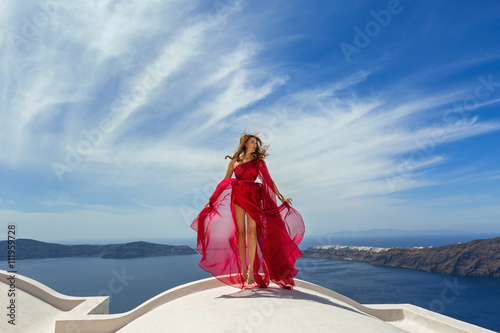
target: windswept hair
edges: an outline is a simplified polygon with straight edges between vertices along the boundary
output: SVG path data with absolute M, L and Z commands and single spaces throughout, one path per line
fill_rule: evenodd
M 244 132 L 240 139 L 239 144 L 237 148 L 232 156 L 226 155 L 224 159 L 230 158 L 238 163 L 242 162 L 244 156 L 246 152 L 246 144 L 252 137 L 256 139 L 257 145 L 255 152 L 251 154 L 252 159 L 265 159 L 270 154 L 266 152 L 269 148 L 269 145 L 263 145 L 262 141 L 258 136 L 260 132 L 255 134 L 249 133 Z

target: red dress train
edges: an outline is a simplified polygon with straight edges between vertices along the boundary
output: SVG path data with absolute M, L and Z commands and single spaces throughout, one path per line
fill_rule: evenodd
M 234 212 L 234 204 L 241 206 L 256 223 L 256 231 L 257 245 L 254 263 L 254 279 L 257 286 L 263 288 L 267 287 L 271 280 L 282 288 L 291 289 L 295 285 L 293 278 L 299 271 L 294 267 L 296 260 L 303 255 L 298 246 L 303 237 L 305 230 L 304 222 L 299 212 L 286 203 L 277 206 L 274 185 L 267 168 L 265 161 L 261 159 L 255 159 L 236 166 L 234 173 L 236 178 L 228 178 L 220 182 L 209 200 L 209 205 L 203 209 L 191 224 L 191 228 L 197 231 L 197 250 L 202 256 L 199 265 L 222 282 L 233 287 L 244 289 L 245 283 L 241 276 L 242 264 L 238 247 L 238 234 Z M 247 252 L 246 264 L 249 263 Z M 255 182 L 257 178 L 262 182 Z

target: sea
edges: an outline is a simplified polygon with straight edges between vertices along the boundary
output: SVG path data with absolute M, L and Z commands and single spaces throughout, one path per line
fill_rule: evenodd
M 296 267 L 299 271 L 296 278 L 326 287 L 350 298 L 362 304 L 395 304 L 408 303 L 488 329 L 500 332 L 500 278 L 468 277 L 438 274 L 403 268 L 376 266 L 361 262 L 319 258 L 309 258 L 301 257 L 296 263 Z M 171 288 L 211 276 L 197 265 L 202 257 L 198 254 L 128 259 L 103 259 L 92 257 L 80 257 L 18 260 L 16 264 L 18 273 L 36 280 L 60 293 L 73 296 L 110 296 L 110 313 L 120 313 L 128 311 L 157 295 Z M 432 235 L 355 236 L 322 235 L 305 237 L 298 247 L 302 250 L 317 245 L 341 245 L 387 247 L 396 247 L 439 246 L 479 239 L 498 237 L 498 234 L 452 234 L 450 235 Z M 183 239 L 140 239 L 146 241 L 174 245 L 188 245 L 196 249 L 196 237 Z M 122 243 L 114 240 L 108 242 L 100 240 L 101 244 Z M 0 269 L 7 270 L 7 264 L 1 261 Z M 79 242 L 79 244 L 94 244 L 97 242 Z M 59 244 L 73 244 L 60 240 Z

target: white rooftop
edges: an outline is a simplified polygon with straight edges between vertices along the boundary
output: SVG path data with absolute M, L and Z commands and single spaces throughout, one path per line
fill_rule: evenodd
M 363 332 L 426 332 L 475 333 L 494 332 L 408 304 L 380 305 L 362 305 L 333 291 L 299 279 L 295 279 L 296 285 L 293 290 L 281 289 L 273 283 L 267 289 L 253 288 L 240 290 L 226 285 L 214 278 L 205 279 L 175 287 L 147 301 L 131 311 L 118 314 L 108 314 L 109 304 L 109 297 L 73 297 L 62 295 L 32 279 L 16 275 L 16 297 L 19 305 L 16 316 L 16 326 L 8 325 L 5 319 L 0 322 L 0 331 L 29 333 L 60 332 L 96 333 L 111 332 L 127 333 L 134 332 L 274 332 L 346 332 L 350 333 Z M 0 304 L 7 304 L 7 291 L 9 287 L 6 281 L 8 273 L 0 270 Z

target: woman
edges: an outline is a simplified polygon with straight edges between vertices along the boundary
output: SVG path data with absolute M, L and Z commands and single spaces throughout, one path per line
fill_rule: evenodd
M 264 289 L 272 281 L 282 288 L 291 290 L 294 285 L 293 277 L 299 272 L 294 267 L 296 260 L 302 256 L 298 246 L 305 232 L 304 223 L 301 216 L 291 205 L 292 198 L 284 198 L 271 178 L 264 159 L 268 156 L 267 149 L 256 134 L 244 134 L 240 139 L 240 143 L 234 154 L 225 158 L 230 158 L 225 177 L 218 185 L 207 204 L 190 225 L 197 233 L 197 249 L 202 256 L 199 265 L 224 283 L 242 289 L 247 285 L 255 285 Z M 282 203 L 278 208 L 276 201 L 276 194 Z M 247 221 L 245 232 L 245 216 Z M 235 178 L 231 178 L 234 171 Z M 257 178 L 262 182 L 255 182 Z

